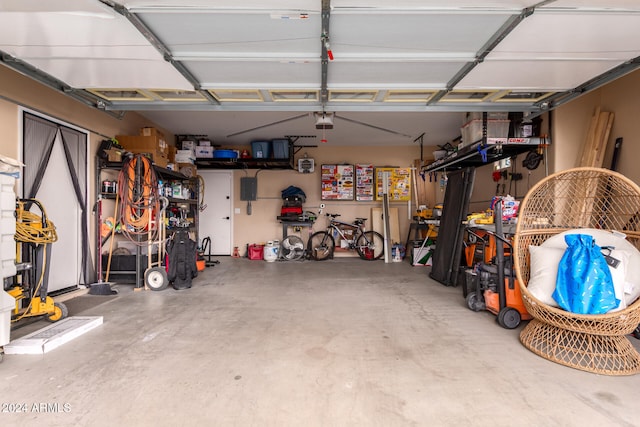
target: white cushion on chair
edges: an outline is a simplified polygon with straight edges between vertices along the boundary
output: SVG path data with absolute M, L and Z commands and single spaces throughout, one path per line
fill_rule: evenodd
M 556 282 L 559 263 L 564 254 L 565 249 L 561 248 L 546 248 L 542 246 L 529 246 L 530 260 L 530 278 L 527 285 L 527 290 L 537 299 L 550 306 L 560 307 L 552 296 L 556 286 Z
M 551 237 L 540 246 L 540 248 L 549 249 L 559 249 L 564 252 L 567 246 L 563 236 L 570 234 L 584 234 L 592 236 L 599 247 L 610 246 L 615 248 L 610 255 L 621 261 L 616 270 L 610 267 L 616 296 L 621 301 L 619 306 L 614 311 L 623 309 L 634 302 L 640 295 L 640 252 L 626 238 L 622 233 L 613 232 L 605 230 L 584 228 L 566 231 Z M 549 287 L 549 283 L 545 283 L 544 290 L 545 294 Z M 557 264 L 556 262 L 554 279 L 557 275 Z M 530 265 L 533 273 L 533 258 Z M 551 263 L 551 260 L 546 260 L 547 265 Z M 555 279 L 553 285 L 552 293 L 555 288 Z M 549 253 L 549 258 L 553 258 L 550 252 Z M 534 294 L 539 300 L 544 301 L 539 298 Z

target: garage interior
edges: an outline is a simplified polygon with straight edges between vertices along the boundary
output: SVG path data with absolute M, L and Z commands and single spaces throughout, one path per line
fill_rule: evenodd
M 512 329 L 501 327 L 492 312 L 469 310 L 464 274 L 440 281 L 431 266 L 415 266 L 410 243 L 402 263 L 390 260 L 391 246 L 411 241 L 421 209 L 435 211 L 444 204 L 444 218 L 453 219 L 446 181 L 462 170 L 472 171 L 473 178 L 462 214 L 486 211 L 495 197 L 512 196 L 518 201 L 549 175 L 585 165 L 613 169 L 633 182 L 640 182 L 635 160 L 640 151 L 635 128 L 640 92 L 640 5 L 625 0 L 489 1 L 426 1 L 286 0 L 265 2 L 101 0 L 35 2 L 0 0 L 0 122 L 5 131 L 0 154 L 24 164 L 13 188 L 18 197 L 41 196 L 59 231 L 50 266 L 51 298 L 66 304 L 70 316 L 101 317 L 101 325 L 43 355 L 6 354 L 0 366 L 3 420 L 23 425 L 201 424 L 242 425 L 512 425 L 636 425 L 635 376 L 607 375 L 569 368 L 534 355 L 518 340 L 527 320 Z M 192 162 L 201 179 L 192 211 L 197 244 L 212 235 L 209 262 L 187 289 L 150 291 L 137 275 L 133 284 L 111 275 L 113 295 L 90 295 L 91 285 L 102 281 L 102 260 L 109 243 L 96 250 L 103 221 L 112 214 L 115 197 L 104 197 L 102 173 L 110 173 L 99 155 L 105 142 L 139 136 L 150 129 L 178 151 L 186 140 L 235 157 L 230 161 L 201 156 Z M 395 238 L 385 223 L 380 230 L 389 244 L 385 259 L 369 262 L 338 245 L 334 259 L 267 262 L 248 259 L 249 245 L 284 240 L 281 192 L 291 185 L 305 190 L 304 210 L 319 216 L 315 222 L 293 229 L 304 241 L 329 223 L 324 213 L 338 213 L 345 222 L 364 217 L 367 229 L 377 230 L 375 209 L 393 208 Z M 411 170 L 409 199 L 362 198 L 327 195 L 321 185 L 324 165 L 360 165 Z M 34 142 L 48 125 L 55 135 L 50 154 L 60 169 L 42 169 Z M 285 159 L 257 158 L 256 142 L 287 141 Z M 37 332 L 50 323 L 38 318 L 11 327 L 11 340 Z M 495 117 L 510 119 L 508 139 L 489 134 Z M 66 169 L 62 147 L 71 143 L 76 157 Z M 535 135 L 514 134 L 531 121 L 540 124 Z M 76 208 L 66 204 L 76 186 L 84 199 Z M 472 121 L 481 138 L 465 141 L 465 129 Z M 299 160 L 313 159 L 314 172 L 300 171 Z M 217 216 L 225 218 L 225 238 L 219 238 L 220 225 L 209 222 Z M 497 176 L 492 160 L 512 160 Z M 534 169 L 524 165 L 531 152 L 540 160 Z M 254 195 L 245 194 L 247 177 L 257 185 Z M 456 239 L 440 232 L 435 247 Z M 633 349 L 640 349 L 639 340 L 627 335 Z M 602 145 L 593 148 L 597 126 Z M 445 159 L 435 159 L 445 147 Z M 450 259 L 442 252 L 433 259 Z

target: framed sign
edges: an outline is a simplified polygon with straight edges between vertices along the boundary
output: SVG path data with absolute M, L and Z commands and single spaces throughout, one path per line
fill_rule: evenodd
M 321 167 L 321 200 L 354 200 L 354 169 L 353 165 L 322 164 Z
M 356 201 L 374 201 L 374 168 L 372 164 L 355 164 L 356 186 Z
M 392 202 L 406 201 L 411 200 L 411 168 L 388 168 L 383 167 L 375 169 L 376 173 L 376 200 L 383 200 L 383 172 L 389 172 L 390 176 L 389 180 L 388 197 L 389 201 Z

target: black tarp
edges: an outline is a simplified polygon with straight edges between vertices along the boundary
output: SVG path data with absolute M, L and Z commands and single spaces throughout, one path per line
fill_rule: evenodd
M 475 168 L 467 168 L 448 173 L 448 178 L 443 207 L 435 250 L 433 256 L 433 262 L 430 277 L 447 286 L 457 286 L 463 248 L 464 230 L 465 226 L 463 222 L 466 218 L 475 176 Z

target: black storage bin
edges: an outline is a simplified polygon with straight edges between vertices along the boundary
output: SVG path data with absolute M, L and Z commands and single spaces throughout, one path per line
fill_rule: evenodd
M 252 141 L 251 143 L 252 153 L 252 157 L 258 159 L 266 159 L 270 157 L 271 153 L 271 145 L 270 141 Z
M 289 139 L 275 139 L 270 142 L 272 142 L 272 153 L 274 159 L 289 159 Z

